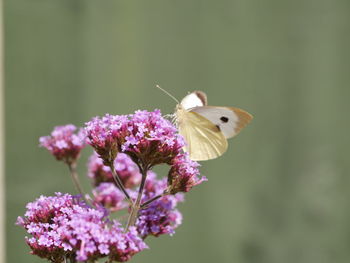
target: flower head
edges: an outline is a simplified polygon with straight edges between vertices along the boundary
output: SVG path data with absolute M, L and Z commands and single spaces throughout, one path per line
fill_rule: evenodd
M 135 163 L 142 164 L 149 169 L 155 165 L 163 163 L 170 164 L 175 157 L 180 153 L 184 145 L 184 140 L 177 132 L 176 127 L 170 122 L 162 117 L 159 109 L 152 112 L 144 111 L 137 111 L 133 114 L 129 115 L 118 116 L 106 115 L 101 118 L 96 117 L 91 121 L 86 124 L 86 130 L 89 144 L 93 146 L 96 151 L 103 160 L 105 164 L 109 164 L 116 156 L 118 151 L 123 152 L 130 156 Z
M 118 115 L 114 116 L 109 114 L 107 114 L 101 118 L 97 117 L 93 118 L 91 121 L 86 123 L 85 129 L 87 136 L 87 141 L 95 150 L 103 160 L 106 165 L 110 165 L 114 160 L 118 152 L 118 142 L 122 132 L 126 127 L 128 120 L 128 115 Z
M 166 195 L 155 201 L 145 208 L 139 211 L 139 216 L 136 223 L 137 230 L 143 239 L 151 235 L 156 237 L 163 234 L 174 234 L 176 228 L 181 224 L 182 220 L 182 216 L 180 212 L 176 209 L 178 202 L 182 202 L 184 199 L 182 193 L 174 195 Z M 163 193 L 166 188 L 167 184 L 166 178 L 160 179 L 162 180 L 157 179 L 155 174 L 151 174 L 149 177 L 145 187 L 145 192 L 143 198 L 143 202 Z
M 32 237 L 26 238 L 28 244 L 31 248 L 33 253 L 52 262 L 63 262 L 64 257 L 73 257 L 79 261 L 93 261 L 107 256 L 112 259 L 122 261 L 128 260 L 135 254 L 148 247 L 138 236 L 134 228 L 125 233 L 117 221 L 111 221 L 107 219 L 105 211 L 95 209 L 87 207 L 77 198 L 67 194 L 63 195 L 59 193 L 52 197 L 42 196 L 34 202 L 27 205 L 27 211 L 24 218 L 19 217 L 17 223 L 26 229 Z
M 111 253 L 109 255 L 110 261 L 116 260 L 114 261 L 124 262 L 130 260 L 132 256 L 148 247 L 138 235 L 135 227 L 130 227 L 128 232 L 126 233 L 123 232 L 123 228 L 120 227 L 120 224 L 115 221 L 111 229 L 110 242 L 110 249 Z
M 81 150 L 85 145 L 85 134 L 81 128 L 76 134 L 75 132 L 77 128 L 71 124 L 67 124 L 69 125 L 59 126 L 55 127 L 50 136 L 46 136 L 40 137 L 39 142 L 40 140 L 40 146 L 44 147 L 50 151 L 56 158 L 58 160 L 62 160 L 68 163 L 74 162 L 79 156 Z
M 121 141 L 121 150 L 133 158 L 132 159 L 147 165 L 149 168 L 155 165 L 163 163 L 170 164 L 174 157 L 180 153 L 184 145 L 184 139 L 178 134 L 175 126 L 173 126 L 171 122 L 163 118 L 159 109 L 152 112 L 144 111 L 137 111 L 132 115 L 129 116 L 129 121 L 126 134 Z
M 137 230 L 143 239 L 150 235 L 157 236 L 164 234 L 169 234 L 171 235 L 175 233 L 175 229 L 181 224 L 182 220 L 182 214 L 176 209 L 177 201 L 173 199 L 173 196 L 165 196 L 160 199 L 150 204 L 147 208 L 140 210 L 138 218 L 136 224 Z
M 204 181 L 208 181 L 206 177 L 199 178 L 199 172 L 198 168 L 199 164 L 197 162 L 190 160 L 188 154 L 183 154 L 176 157 L 173 162 L 172 166 L 168 174 L 168 187 L 167 192 L 171 194 L 175 194 L 179 192 L 188 192 L 192 187 L 198 185 Z
M 125 188 L 131 188 L 139 184 L 141 180 L 141 175 L 137 166 L 127 155 L 119 152 L 114 162 L 114 167 L 118 174 Z M 88 168 L 88 176 L 93 179 L 94 186 L 98 186 L 101 182 L 114 182 L 110 167 L 104 165 L 103 160 L 94 152 L 89 159 Z
M 111 211 L 117 211 L 119 210 L 127 207 L 127 204 L 123 201 L 124 199 L 124 194 L 116 187 L 114 183 L 101 183 L 100 185 L 93 190 L 94 200 L 97 203 L 102 205 L 107 208 Z

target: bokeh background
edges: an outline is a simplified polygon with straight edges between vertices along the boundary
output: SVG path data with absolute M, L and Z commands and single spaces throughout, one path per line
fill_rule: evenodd
M 173 237 L 152 238 L 148 240 L 151 249 L 138 254 L 131 262 L 136 263 L 160 262 L 223 263 L 344 263 L 350 261 L 350 205 L 349 151 L 350 45 L 350 2 L 346 0 L 146 0 L 5 0 L 6 90 L 6 135 L 7 262 L 39 263 L 45 261 L 30 255 L 24 240 L 24 230 L 14 225 L 17 216 L 24 213 L 26 203 L 33 200 L 41 194 L 50 195 L 57 191 L 74 192 L 66 167 L 38 146 L 38 137 L 49 133 L 55 125 L 70 123 L 81 125 L 95 115 L 130 113 L 138 109 L 160 109 L 165 113 L 171 113 L 176 105 L 171 99 L 154 87 L 159 84 L 180 99 L 189 91 L 200 89 L 208 94 L 210 104 L 241 107 L 254 115 L 255 119 L 239 136 L 231 140 L 228 152 L 219 159 L 202 163 L 202 173 L 210 180 L 188 193 L 186 202 L 179 207 L 185 219 Z M 85 175 L 87 158 L 91 149 L 85 151 L 80 164 L 80 173 L 86 189 L 90 187 Z

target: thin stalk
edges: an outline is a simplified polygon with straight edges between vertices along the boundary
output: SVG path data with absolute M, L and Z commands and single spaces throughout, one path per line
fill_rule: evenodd
M 111 170 L 113 177 L 114 180 L 117 185 L 122 191 L 126 197 L 131 206 L 132 204 L 133 206 L 133 202 L 131 198 L 127 192 L 120 178 L 115 169 L 113 162 L 112 163 L 111 161 L 109 166 Z
M 167 194 L 163 193 L 161 194 L 156 196 L 150 199 L 142 204 L 141 203 L 140 209 L 144 209 L 145 208 L 150 204 L 155 201 L 166 195 Z
M 77 262 L 73 255 L 71 257 L 70 255 L 69 262 L 72 263 L 76 263 Z
M 147 176 L 147 173 L 148 169 L 141 168 L 140 171 L 142 175 L 142 178 L 138 193 L 138 195 L 136 201 L 133 205 L 131 210 L 125 231 L 126 232 L 128 231 L 130 227 L 135 225 L 137 219 L 138 213 L 140 209 L 142 196 L 146 180 Z
M 72 180 L 76 189 L 81 196 L 85 199 L 85 195 L 82 187 L 79 181 L 78 174 L 76 168 L 76 163 L 74 162 L 70 163 L 68 163 L 68 165 L 70 172 Z

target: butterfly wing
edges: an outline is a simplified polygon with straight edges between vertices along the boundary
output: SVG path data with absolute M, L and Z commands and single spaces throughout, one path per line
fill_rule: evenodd
M 246 126 L 252 119 L 254 117 L 247 112 L 238 108 L 232 107 L 203 106 L 199 106 L 201 107 L 196 107 L 190 110 L 191 112 L 195 112 L 207 119 L 219 128 L 226 138 L 231 138 L 238 134 L 242 128 Z
M 191 159 L 197 161 L 202 161 L 216 158 L 220 156 L 227 150 L 228 144 L 226 139 L 223 133 L 210 121 L 196 112 L 192 112 L 181 110 L 180 115 L 178 112 L 178 125 L 180 134 L 184 137 L 187 144 L 185 147 L 185 151 L 189 153 Z
M 184 97 L 181 101 L 181 105 L 183 109 L 188 110 L 192 109 L 193 108 L 207 105 L 207 97 L 205 93 L 201 91 L 195 91 L 191 93 L 190 93 Z

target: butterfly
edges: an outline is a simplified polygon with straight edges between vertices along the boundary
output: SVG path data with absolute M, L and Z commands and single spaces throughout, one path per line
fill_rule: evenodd
M 183 98 L 181 102 L 178 102 L 175 111 L 175 122 L 177 125 L 180 134 L 184 137 L 186 144 L 184 151 L 189 153 L 190 159 L 197 161 L 203 161 L 217 158 L 226 152 L 228 145 L 227 139 L 231 138 L 238 134 L 243 127 L 244 127 L 252 120 L 253 116 L 247 112 L 241 109 L 233 107 L 211 106 L 207 106 L 207 97 L 205 93 L 201 91 L 194 91 Z M 171 94 L 162 89 L 165 92 L 176 100 Z

